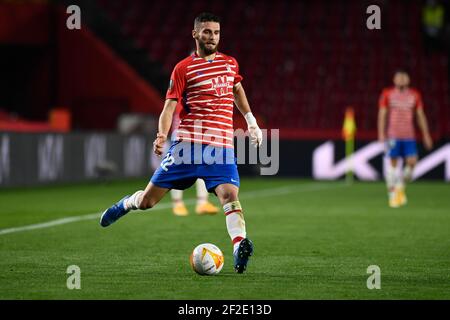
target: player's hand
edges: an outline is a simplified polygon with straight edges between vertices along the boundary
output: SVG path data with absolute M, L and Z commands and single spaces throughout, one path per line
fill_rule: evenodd
M 428 133 L 427 135 L 424 135 L 424 145 L 427 150 L 431 150 L 433 147 L 433 142 L 431 137 Z
M 163 134 L 157 133 L 157 137 L 153 143 L 153 149 L 154 153 L 158 156 L 161 156 L 163 152 L 165 143 L 167 139 L 167 136 Z
M 378 137 L 378 141 L 382 143 L 385 143 L 386 139 L 385 135 L 383 134 L 379 134 Z
M 260 146 L 261 146 L 263 138 L 261 129 L 256 125 L 257 126 L 248 126 L 248 130 L 249 130 L 251 144 L 255 146 L 255 147 Z

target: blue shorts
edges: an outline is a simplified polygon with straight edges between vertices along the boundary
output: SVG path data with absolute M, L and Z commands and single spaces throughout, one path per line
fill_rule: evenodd
M 226 183 L 241 186 L 234 153 L 234 149 L 230 148 L 215 147 L 204 144 L 177 141 L 172 144 L 163 159 L 160 165 L 151 178 L 151 182 L 155 185 L 164 188 L 182 190 L 186 189 L 193 185 L 199 177 L 205 181 L 208 192 L 213 192 L 218 185 Z
M 388 142 L 388 155 L 390 158 L 409 157 L 417 156 L 417 148 L 416 143 L 414 139 L 389 139 Z

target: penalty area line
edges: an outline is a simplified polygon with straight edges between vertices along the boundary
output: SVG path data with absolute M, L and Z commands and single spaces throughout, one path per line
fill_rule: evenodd
M 299 186 L 288 186 L 244 192 L 240 193 L 239 198 L 248 199 L 262 197 L 277 196 L 287 194 L 331 189 L 345 186 L 345 184 L 339 184 L 339 183 L 323 185 L 319 183 L 308 184 Z M 15 233 L 33 230 L 49 228 L 52 227 L 81 221 L 99 219 L 102 213 L 92 213 L 90 214 L 75 216 L 52 220 L 47 222 L 23 226 L 4 229 L 0 229 L 0 235 Z M 172 207 L 172 203 L 162 203 L 151 209 L 151 211 L 155 211 L 164 210 Z M 189 205 L 193 204 L 197 201 L 194 199 L 189 199 L 184 202 Z

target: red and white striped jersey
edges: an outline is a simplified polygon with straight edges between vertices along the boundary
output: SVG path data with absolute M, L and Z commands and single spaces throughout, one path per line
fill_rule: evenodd
M 423 102 L 420 93 L 414 89 L 406 89 L 402 91 L 394 87 L 383 89 L 379 102 L 379 108 L 388 108 L 388 119 L 387 134 L 388 138 L 399 139 L 415 139 L 414 124 L 414 115 L 417 108 L 423 108 Z
M 217 52 L 214 59 L 208 61 L 200 57 L 195 53 L 178 63 L 172 73 L 166 99 L 176 99 L 184 106 L 180 114 L 180 120 L 177 132 L 177 140 L 187 141 L 229 148 L 233 148 L 233 119 L 234 97 L 233 90 L 234 86 L 241 82 L 243 78 L 239 74 L 239 67 L 237 62 L 233 57 Z

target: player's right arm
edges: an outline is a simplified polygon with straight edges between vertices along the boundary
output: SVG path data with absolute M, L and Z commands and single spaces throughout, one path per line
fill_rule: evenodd
M 161 156 L 163 152 L 165 143 L 167 139 L 168 134 L 171 127 L 173 117 L 178 101 L 174 99 L 166 99 L 163 110 L 160 115 L 159 119 L 158 130 L 157 136 L 153 144 L 154 146 L 154 151 L 156 155 Z
M 380 142 L 384 142 L 386 139 L 386 133 L 385 135 L 386 130 L 386 126 L 387 110 L 384 108 L 380 108 L 378 112 L 378 139 Z
M 164 145 L 167 139 L 168 134 L 171 127 L 174 113 L 176 109 L 177 104 L 182 98 L 186 85 L 186 66 L 181 62 L 176 65 L 171 75 L 169 86 L 166 94 L 166 98 L 163 110 L 160 115 L 159 120 L 157 137 L 153 143 L 154 147 L 154 152 L 159 156 L 161 156 L 164 149 Z
M 383 143 L 386 139 L 386 125 L 387 119 L 387 95 L 385 90 L 384 90 L 381 95 L 379 101 L 378 122 L 378 126 L 377 124 L 378 130 L 378 140 Z

